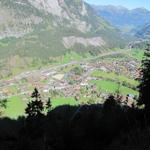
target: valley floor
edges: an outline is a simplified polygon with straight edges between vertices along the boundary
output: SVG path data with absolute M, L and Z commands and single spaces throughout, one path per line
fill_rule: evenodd
M 138 97 L 138 93 L 136 88 L 139 82 L 135 80 L 139 75 L 138 69 L 140 65 L 140 61 L 142 53 L 140 50 L 135 50 L 131 49 L 129 50 L 121 50 L 109 52 L 100 55 L 92 58 L 86 58 L 82 60 L 75 60 L 67 63 L 54 66 L 49 68 L 37 70 L 29 71 L 20 74 L 16 76 L 11 79 L 5 80 L 0 80 L 0 95 L 2 99 L 8 98 L 8 105 L 7 109 L 2 112 L 4 116 L 18 117 L 18 115 L 24 114 L 24 110 L 32 92 L 35 87 L 37 87 L 42 95 L 43 100 L 49 96 L 52 100 L 52 104 L 54 108 L 60 105 L 67 104 L 73 105 L 84 104 L 99 103 L 103 103 L 104 99 L 111 93 L 112 94 L 118 92 L 125 98 L 128 94 L 132 100 L 134 97 Z M 16 109 L 16 113 L 12 113 L 15 107 L 20 109 Z M 92 100 L 94 97 L 95 101 Z

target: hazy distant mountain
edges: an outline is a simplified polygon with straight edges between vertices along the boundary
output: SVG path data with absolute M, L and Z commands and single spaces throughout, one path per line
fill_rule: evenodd
M 125 33 L 135 33 L 138 29 L 146 24 L 150 24 L 150 11 L 144 8 L 138 8 L 131 10 L 128 9 L 124 7 L 120 6 L 115 6 L 109 5 L 107 6 L 93 6 L 93 7 L 99 16 L 101 16 L 105 19 L 110 23 L 120 29 Z
M 5 57 L 3 56 L 19 54 L 23 56 L 35 56 L 46 57 L 59 55 L 64 54 L 66 50 L 70 49 L 78 51 L 99 50 L 101 47 L 110 46 L 112 47 L 120 44 L 121 38 L 120 33 L 112 26 L 100 17 L 98 17 L 90 6 L 81 0 L 19 0 L 1 0 L 0 3 L 0 56 Z
M 145 39 L 149 39 L 150 41 L 150 24 L 149 24 L 147 25 L 146 25 L 136 33 L 136 36 L 139 38 Z

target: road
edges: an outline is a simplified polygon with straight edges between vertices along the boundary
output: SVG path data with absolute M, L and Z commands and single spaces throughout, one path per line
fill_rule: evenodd
M 132 50 L 119 50 L 117 51 L 113 51 L 101 54 L 95 57 L 89 58 L 84 59 L 80 61 L 74 61 L 64 64 L 62 64 L 51 67 L 39 70 L 28 71 L 20 74 L 14 77 L 6 82 L 2 80 L 0 82 L 0 88 L 2 89 L 9 86 L 9 85 L 14 84 L 20 80 L 26 78 L 30 76 L 33 76 L 34 78 L 34 75 L 43 76 L 52 76 L 58 73 L 61 68 L 66 67 L 72 65 L 80 64 L 84 63 L 88 62 L 87 63 L 93 60 L 103 57 L 111 55 L 115 55 L 128 53 Z M 80 77 L 81 81 L 84 81 L 87 77 L 92 71 L 91 69 L 89 70 L 82 76 Z M 29 92 L 25 91 L 23 91 L 27 93 Z M 23 94 L 22 92 L 21 94 L 17 94 L 19 95 Z M 8 83 L 10 84 L 7 84 Z
M 54 71 L 54 70 L 56 71 L 64 67 L 66 67 L 72 65 L 80 64 L 84 62 L 84 63 L 87 62 L 103 57 L 107 56 L 112 55 L 124 54 L 129 52 L 132 50 L 130 49 L 126 50 L 122 50 L 107 52 L 99 55 L 95 57 L 83 59 L 82 61 L 74 61 L 64 64 L 57 65 L 49 68 L 39 70 L 35 70 L 22 73 L 18 75 L 11 79 L 17 79 L 15 80 L 19 79 L 20 80 L 32 74 L 36 73 L 40 74 L 39 73 L 41 74 L 43 72 L 49 72 L 49 73 Z

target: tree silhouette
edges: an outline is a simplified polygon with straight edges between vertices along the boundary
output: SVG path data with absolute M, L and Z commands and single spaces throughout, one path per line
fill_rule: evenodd
M 150 93 L 149 95 L 150 89 L 150 47 L 146 49 L 145 53 L 145 57 L 142 62 L 141 72 L 140 76 L 141 75 L 140 83 L 139 88 L 140 95 L 139 96 L 139 104 L 145 104 L 145 110 L 150 110 L 150 98 L 149 100 Z
M 2 99 L 4 100 L 0 100 L 0 107 L 6 109 L 7 107 L 7 99 Z
M 106 100 L 103 107 L 105 111 L 109 111 L 112 110 L 115 106 L 116 108 L 117 103 L 114 96 L 112 95 L 110 95 Z
M 50 111 L 52 106 L 51 101 L 51 99 L 49 97 L 48 100 L 46 104 L 46 110 L 49 112 Z
M 38 91 L 36 87 L 34 90 L 34 91 L 31 96 L 32 100 L 32 101 L 28 103 L 27 108 L 26 107 L 25 111 L 29 118 L 30 117 L 34 117 L 42 115 L 42 111 L 44 110 L 43 102 L 42 102 L 40 93 Z
M 0 98 L 0 117 L 3 113 L 3 111 L 2 110 L 7 108 L 7 99 L 3 99 L 2 101 Z

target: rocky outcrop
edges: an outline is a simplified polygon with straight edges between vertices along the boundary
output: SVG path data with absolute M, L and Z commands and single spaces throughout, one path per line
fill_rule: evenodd
M 42 10 L 46 12 L 51 13 L 53 14 L 61 17 L 62 15 L 62 9 L 60 5 L 62 2 L 63 4 L 63 1 L 55 0 L 29 0 L 29 1 L 32 5 L 38 9 Z
M 63 37 L 63 43 L 64 45 L 67 49 L 72 47 L 76 44 L 80 44 L 85 46 L 86 47 L 91 46 L 96 47 L 100 47 L 105 45 L 105 44 L 104 40 L 100 37 L 87 38 L 79 37 L 71 36 L 69 37 Z
M 0 39 L 1 39 L 9 37 L 14 37 L 18 38 L 23 36 L 33 31 L 33 26 L 41 23 L 42 22 L 42 18 L 33 14 L 31 14 L 28 16 L 23 16 L 19 15 L 12 9 L 6 6 L 4 6 L 0 5 Z M 18 3 L 16 4 L 23 5 L 19 3 Z
M 6 38 L 6 40 L 0 41 L 0 53 L 5 54 L 9 51 L 8 55 L 14 54 L 18 56 L 18 53 L 23 56 L 34 56 L 41 57 L 45 59 L 45 57 L 59 56 L 65 53 L 69 47 L 74 51 L 76 51 L 76 45 L 81 45 L 81 51 L 96 50 L 100 50 L 100 46 L 114 47 L 117 42 L 118 46 L 121 39 L 121 37 L 119 32 L 102 18 L 97 16 L 92 8 L 86 3 L 82 0 L 0 0 L 0 40 Z M 11 38 L 9 37 L 15 37 L 15 40 Z

